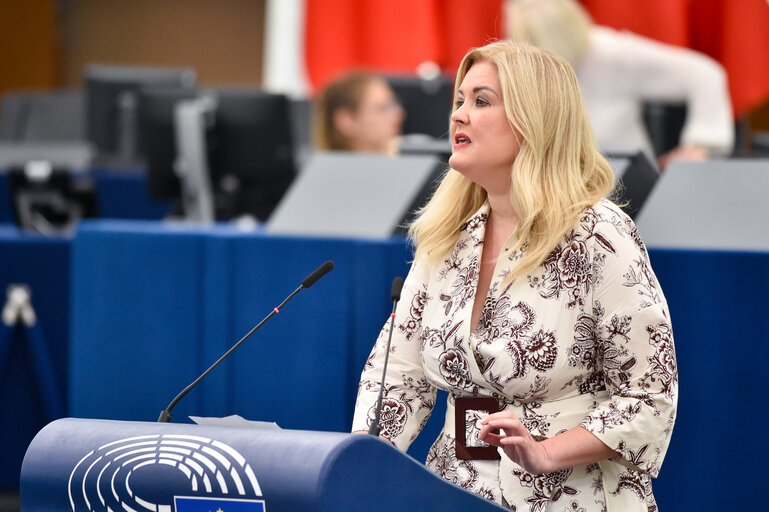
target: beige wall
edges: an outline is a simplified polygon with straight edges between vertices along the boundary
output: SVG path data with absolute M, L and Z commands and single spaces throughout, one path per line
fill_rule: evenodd
M 82 86 L 83 70 L 88 63 L 163 66 L 185 66 L 194 68 L 198 74 L 198 82 L 204 84 L 226 84 L 257 85 L 261 84 L 262 53 L 265 0 L 60 0 L 63 65 L 63 86 Z
M 46 89 L 56 87 L 60 82 L 59 42 L 57 27 L 57 0 L 0 0 L 0 94 L 10 90 L 27 89 Z

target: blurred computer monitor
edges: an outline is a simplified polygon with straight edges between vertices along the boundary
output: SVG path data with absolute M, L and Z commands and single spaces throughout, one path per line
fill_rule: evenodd
M 221 216 L 228 217 L 250 214 L 261 220 L 266 220 L 295 177 L 294 148 L 289 99 L 284 95 L 255 90 L 220 90 L 213 93 L 216 100 L 216 109 L 208 140 L 208 151 L 212 182 Z
M 132 164 L 139 161 L 137 129 L 137 93 L 142 87 L 153 86 L 171 86 L 191 89 L 195 87 L 196 77 L 194 70 L 187 68 L 168 68 L 92 65 L 87 68 L 85 76 L 86 118 L 86 128 L 88 140 L 95 146 L 97 164 Z
M 260 220 L 266 220 L 296 175 L 289 101 L 286 96 L 252 89 L 209 89 L 196 92 L 181 88 L 144 88 L 137 97 L 142 150 L 147 162 L 148 182 L 152 196 L 159 199 L 179 200 L 181 192 L 180 181 L 176 166 L 180 155 L 176 136 L 178 128 L 175 117 L 175 111 L 180 102 L 202 96 L 210 98 L 213 106 L 203 123 L 205 133 L 201 134 L 207 162 L 207 171 L 213 198 L 216 218 L 224 220 L 244 215 L 250 215 Z
M 139 90 L 137 94 L 137 117 L 139 153 L 147 168 L 147 181 L 151 198 L 162 200 L 173 200 L 178 198 L 181 192 L 179 179 L 174 168 L 178 152 L 175 135 L 174 111 L 180 101 L 196 98 L 198 90 L 180 87 L 147 87 Z
M 432 79 L 424 79 L 414 76 L 389 76 L 385 77 L 406 112 L 402 134 L 425 134 L 437 139 L 447 139 L 449 130 L 449 119 L 452 111 L 453 95 L 453 82 L 451 78 L 442 75 Z
M 647 101 L 643 103 L 642 116 L 652 147 L 657 158 L 679 146 L 682 130 L 685 122 L 688 109 L 686 103 L 658 101 Z
M 46 91 L 31 91 L 23 90 L 6 92 L 3 96 L 0 105 L 0 140 L 7 142 L 34 143 L 78 143 L 86 143 L 84 95 L 82 90 L 55 89 Z

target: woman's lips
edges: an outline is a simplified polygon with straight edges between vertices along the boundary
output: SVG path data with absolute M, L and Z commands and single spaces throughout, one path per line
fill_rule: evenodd
M 454 137 L 454 147 L 463 147 L 469 145 L 471 142 L 470 138 L 465 134 L 460 132 L 461 133 L 456 133 Z

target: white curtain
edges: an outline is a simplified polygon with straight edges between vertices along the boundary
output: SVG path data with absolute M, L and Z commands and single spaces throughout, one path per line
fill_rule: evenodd
M 266 0 L 266 14 L 263 77 L 263 87 L 266 91 L 283 93 L 295 98 L 307 97 L 311 90 L 307 77 L 304 54 L 304 26 L 305 0 Z

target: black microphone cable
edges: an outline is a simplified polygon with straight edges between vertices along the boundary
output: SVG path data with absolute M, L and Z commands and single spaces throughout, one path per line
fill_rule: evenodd
M 280 305 L 276 307 L 258 324 L 254 327 L 202 374 L 177 395 L 165 410 L 161 412 L 157 422 L 170 422 L 171 418 L 171 411 L 180 400 L 188 393 L 215 368 L 235 350 L 269 319 L 280 311 L 280 309 L 300 291 L 311 286 L 327 273 L 335 267 L 332 261 L 326 261 L 312 273 L 303 280 L 300 286 L 289 295 Z

